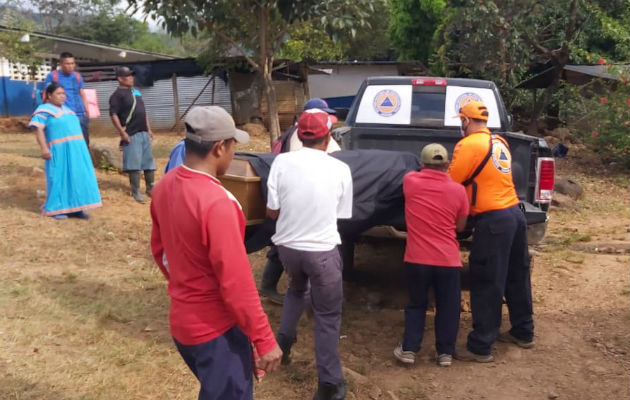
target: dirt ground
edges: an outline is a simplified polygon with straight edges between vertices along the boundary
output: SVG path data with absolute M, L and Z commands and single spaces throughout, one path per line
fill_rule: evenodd
M 137 204 L 128 196 L 126 177 L 111 171 L 96 171 L 105 207 L 91 212 L 92 219 L 58 221 L 40 216 L 39 209 L 45 198 L 43 167 L 33 135 L 0 130 L 0 348 L 0 399 L 195 399 L 199 385 L 179 357 L 168 332 L 166 283 L 151 259 L 149 245 L 150 220 L 148 204 Z M 409 368 L 399 366 L 391 352 L 401 337 L 406 297 L 402 272 L 403 242 L 358 245 L 356 264 L 368 277 L 358 284 L 346 285 L 340 348 L 349 388 L 348 399 L 621 399 L 630 397 L 630 314 L 628 177 L 590 165 L 590 171 L 574 156 L 557 161 L 558 174 L 569 176 L 584 187 L 585 193 L 574 210 L 552 208 L 546 241 L 535 247 L 533 285 L 537 345 L 529 351 L 498 342 L 493 350 L 497 361 L 486 365 L 455 362 L 449 369 L 435 366 L 432 313 L 428 318 L 425 339 L 417 364 Z M 306 315 L 301 319 L 299 343 L 295 346 L 293 365 L 265 377 L 255 388 L 256 399 L 310 399 L 317 380 L 313 359 L 312 321 Z M 161 176 L 169 151 L 179 138 L 175 133 L 161 133 L 153 142 Z M 262 301 L 274 328 L 278 328 L 281 307 Z M 265 259 L 265 251 L 249 255 L 254 273 L 259 278 Z M 462 312 L 459 341 L 463 343 L 471 325 L 470 312 Z M 244 151 L 264 151 L 268 146 L 264 137 L 259 134 Z M 115 147 L 116 137 L 96 136 L 91 142 Z

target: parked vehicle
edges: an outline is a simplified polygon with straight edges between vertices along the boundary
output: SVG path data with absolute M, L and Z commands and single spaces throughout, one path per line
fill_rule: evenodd
M 483 101 L 488 108 L 490 115 L 488 122 L 489 129 L 507 139 L 512 155 L 512 174 L 517 193 L 528 222 L 528 239 L 530 244 L 538 243 L 544 236 L 546 229 L 548 208 L 551 201 L 554 183 L 554 161 L 551 150 L 544 139 L 510 131 L 513 117 L 506 111 L 497 86 L 493 82 L 473 79 L 389 76 L 367 78 L 360 88 L 348 113 L 344 126 L 336 129 L 333 134 L 341 143 L 342 150 L 379 149 L 418 153 L 424 145 L 437 142 L 445 146 L 451 155 L 456 143 L 461 139 L 460 120 L 456 116 L 461 106 L 472 100 Z

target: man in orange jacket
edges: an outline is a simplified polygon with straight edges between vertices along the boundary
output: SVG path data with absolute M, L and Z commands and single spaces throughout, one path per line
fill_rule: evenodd
M 494 360 L 490 347 L 497 338 L 501 341 L 513 343 L 523 348 L 533 348 L 533 319 L 529 261 L 527 243 L 527 227 L 525 217 L 519 206 L 519 202 L 512 178 L 511 165 L 512 158 L 507 142 L 501 137 L 491 133 L 487 126 L 488 110 L 482 102 L 473 101 L 461 108 L 458 116 L 461 120 L 463 137 L 455 147 L 449 171 L 451 178 L 465 186 L 470 202 L 470 213 L 474 221 L 474 236 L 469 258 L 470 270 L 470 291 L 473 322 L 473 330 L 468 336 L 466 349 L 457 349 L 454 358 L 465 361 L 490 362 Z M 502 302 L 505 297 L 510 317 L 511 329 L 500 334 Z

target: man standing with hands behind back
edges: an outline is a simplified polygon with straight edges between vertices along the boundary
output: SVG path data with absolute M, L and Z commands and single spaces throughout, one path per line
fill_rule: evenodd
M 507 142 L 502 137 L 492 134 L 487 127 L 489 112 L 483 102 L 473 101 L 461 107 L 459 116 L 464 137 L 456 144 L 448 173 L 454 181 L 461 183 L 466 187 L 470 205 L 470 214 L 474 220 L 474 235 L 469 259 L 470 271 L 470 292 L 473 323 L 473 330 L 468 336 L 466 348 L 456 350 L 455 358 L 464 361 L 489 362 L 494 360 L 491 347 L 496 339 L 525 348 L 533 348 L 533 318 L 529 260 L 527 242 L 527 227 L 524 215 L 519 206 L 519 200 L 513 183 L 511 166 L 512 158 Z M 499 334 L 502 316 L 502 298 L 506 299 L 511 325 L 511 330 Z
M 109 101 L 110 107 L 110 117 L 121 138 L 120 142 L 123 153 L 123 172 L 128 172 L 132 196 L 138 203 L 144 203 L 145 199 L 140 193 L 140 173 L 144 171 L 146 194 L 151 197 L 154 180 L 155 163 L 151 147 L 151 141 L 153 136 L 144 104 L 140 92 L 134 88 L 134 72 L 127 66 L 116 68 L 116 76 L 120 86 L 110 97 Z

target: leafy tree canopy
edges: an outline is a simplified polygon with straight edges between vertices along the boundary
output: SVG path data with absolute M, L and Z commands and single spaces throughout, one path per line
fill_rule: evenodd
M 153 19 L 162 18 L 165 27 L 171 32 L 176 34 L 191 33 L 195 34 L 205 30 L 225 43 L 225 47 L 240 54 L 258 73 L 263 83 L 263 89 L 268 105 L 270 138 L 272 143 L 280 133 L 275 92 L 271 77 L 275 59 L 280 52 L 287 33 L 301 24 L 314 23 L 336 30 L 351 29 L 366 25 L 366 19 L 373 7 L 371 0 L 307 0 L 303 1 L 281 0 L 221 0 L 207 1 L 185 0 L 129 0 L 133 6 L 142 7 Z
M 389 31 L 392 43 L 398 54 L 398 58 L 402 60 L 418 60 L 426 63 L 432 51 L 431 40 L 436 29 L 443 20 L 446 4 L 446 0 L 391 0 L 391 18 Z

